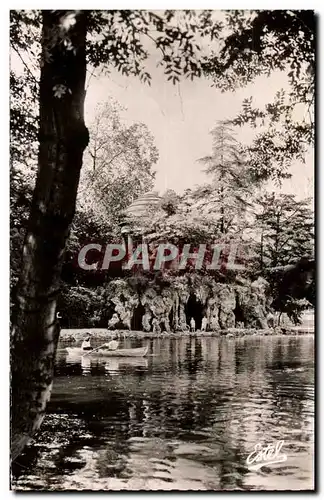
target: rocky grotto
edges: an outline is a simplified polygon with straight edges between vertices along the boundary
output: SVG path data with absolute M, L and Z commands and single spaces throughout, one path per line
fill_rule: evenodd
M 105 291 L 104 300 L 105 320 L 109 330 L 126 330 L 152 332 L 185 332 L 189 330 L 191 318 L 195 320 L 196 330 L 218 331 L 236 328 L 262 330 L 275 326 L 273 312 L 280 309 L 281 303 L 275 304 L 275 298 L 280 301 L 287 296 L 299 298 L 308 297 L 310 285 L 314 280 L 314 261 L 308 259 L 292 265 L 269 270 L 266 280 L 252 272 L 226 267 L 225 275 L 222 269 L 213 269 L 208 272 L 197 270 L 166 269 L 146 270 L 133 269 L 128 271 L 122 268 L 119 278 L 110 281 Z M 143 236 L 136 228 L 135 220 L 140 220 L 153 207 L 154 211 L 161 210 L 161 198 L 154 192 L 140 197 L 124 212 L 120 226 L 124 249 L 133 248 L 134 241 L 144 242 Z M 113 258 L 110 252 L 110 260 L 121 260 L 118 256 Z
M 242 280 L 242 284 L 230 284 L 217 282 L 208 275 L 199 279 L 188 275 L 174 277 L 168 281 L 150 281 L 142 282 L 133 278 L 124 278 L 115 280 L 110 283 L 108 291 L 109 308 L 112 313 L 108 323 L 108 329 L 118 329 L 141 330 L 151 332 L 189 331 L 190 318 L 194 318 L 197 330 L 201 329 L 202 320 L 205 316 L 207 322 L 206 329 L 211 331 L 240 327 L 262 329 L 268 327 L 267 317 L 269 316 L 271 302 L 267 293 L 267 282 L 261 278 L 249 283 Z

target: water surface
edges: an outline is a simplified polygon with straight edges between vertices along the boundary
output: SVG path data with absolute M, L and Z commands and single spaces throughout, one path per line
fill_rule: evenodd
M 288 337 L 203 338 L 157 339 L 148 341 L 150 356 L 146 359 L 93 359 L 67 355 L 64 350 L 60 350 L 57 357 L 55 381 L 47 415 L 35 440 L 13 466 L 13 488 L 17 490 L 74 490 L 78 489 L 109 490 L 284 490 L 313 489 L 314 445 L 313 439 L 314 397 L 314 336 L 292 336 Z M 266 445 L 284 439 L 283 451 L 287 456 L 287 462 L 269 465 L 257 471 L 247 469 L 246 459 L 257 443 Z M 125 347 L 138 346 L 140 341 L 125 340 Z

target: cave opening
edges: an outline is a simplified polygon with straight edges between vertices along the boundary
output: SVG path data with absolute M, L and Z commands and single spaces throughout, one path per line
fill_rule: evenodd
M 173 308 L 172 308 L 169 314 L 169 324 L 171 329 L 175 328 L 174 327 L 174 317 Z
M 200 330 L 201 328 L 202 321 L 204 309 L 203 311 L 203 304 L 198 300 L 197 299 L 195 294 L 191 293 L 187 302 L 185 306 L 186 322 L 189 327 L 191 318 L 194 318 L 196 330 Z
M 145 313 L 145 307 L 141 304 L 139 304 L 135 309 L 133 313 L 131 324 L 131 330 L 140 331 L 144 330 L 143 329 L 142 319 Z
M 239 323 L 243 323 L 244 327 L 245 325 L 245 320 L 243 311 L 237 300 L 236 301 L 236 305 L 234 310 L 235 320 L 235 325 L 236 327 L 239 326 Z

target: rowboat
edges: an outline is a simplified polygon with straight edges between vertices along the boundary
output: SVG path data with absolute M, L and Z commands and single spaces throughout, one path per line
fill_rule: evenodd
M 80 348 L 66 348 L 69 355 L 77 355 L 91 357 L 95 357 L 93 356 L 100 357 L 145 357 L 148 352 L 148 346 L 145 347 L 113 350 L 104 349 L 89 351 L 84 350 Z

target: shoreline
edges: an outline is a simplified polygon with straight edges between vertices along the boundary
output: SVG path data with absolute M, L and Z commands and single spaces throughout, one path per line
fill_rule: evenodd
M 109 330 L 102 328 L 81 328 L 61 329 L 59 338 L 60 342 L 77 342 L 82 341 L 90 332 L 93 339 L 98 340 L 110 340 L 117 337 L 121 339 L 152 339 L 198 337 L 196 338 L 206 337 L 221 338 L 219 337 L 238 338 L 249 336 L 286 336 L 315 335 L 314 329 L 299 327 L 279 327 L 260 330 L 262 329 L 229 329 L 225 330 L 201 332 L 202 331 L 192 332 L 167 332 L 159 333 L 139 331 L 119 330 Z

